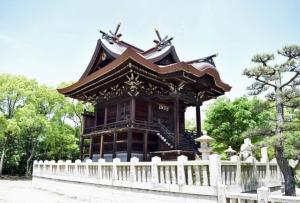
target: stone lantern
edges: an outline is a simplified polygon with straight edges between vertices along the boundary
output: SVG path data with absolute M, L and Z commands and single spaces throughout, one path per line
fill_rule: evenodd
M 200 148 L 198 150 L 202 155 L 202 160 L 208 160 L 212 150 L 209 144 L 214 140 L 214 139 L 207 135 L 208 134 L 204 131 L 202 136 L 199 137 L 195 139 L 195 141 L 200 143 Z
M 226 153 L 228 159 L 229 159 L 233 156 L 235 155 L 236 151 L 231 148 L 233 147 L 229 146 L 228 149 L 227 148 L 224 152 Z

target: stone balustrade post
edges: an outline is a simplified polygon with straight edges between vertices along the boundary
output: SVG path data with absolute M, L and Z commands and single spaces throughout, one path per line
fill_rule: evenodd
M 268 203 L 268 197 L 270 193 L 270 191 L 268 187 L 260 187 L 262 188 L 258 188 L 257 191 L 257 202 L 262 203 Z
M 101 181 L 103 179 L 102 164 L 103 163 L 105 163 L 105 159 L 102 159 L 102 158 L 98 160 L 98 177 Z
M 89 172 L 89 164 L 93 163 L 92 162 L 92 160 L 91 159 L 87 159 L 85 162 L 85 166 L 84 175 L 85 177 L 89 177 L 90 173 Z
M 79 176 L 79 172 L 78 167 L 80 163 L 81 165 L 81 161 L 82 160 L 78 159 L 76 160 L 75 161 L 75 166 L 74 173 L 75 171 L 75 176 Z
M 49 173 L 50 167 L 47 169 L 46 167 L 47 163 L 49 166 L 49 162 L 50 161 L 46 160 L 44 162 L 40 160 L 39 162 L 41 166 L 42 163 L 43 167 L 43 170 L 41 171 L 43 174 L 43 176 L 47 176 L 50 172 Z
M 213 154 L 209 156 L 209 168 L 210 182 L 210 186 L 215 186 L 215 187 L 221 184 L 221 165 L 220 156 L 216 154 Z
M 38 161 L 36 160 L 34 160 L 33 165 L 33 170 L 32 175 L 35 176 L 38 172 L 39 164 L 38 166 Z
M 36 173 L 33 174 L 36 176 L 40 176 L 41 172 L 41 167 L 39 161 L 36 160 L 35 162 L 37 165 L 37 169 Z
M 184 162 L 185 162 L 189 159 L 186 156 L 182 155 L 178 157 L 177 158 L 177 176 L 178 184 L 181 185 L 185 185 L 186 183 L 185 171 L 184 166 Z
M 73 164 L 72 163 L 72 161 L 70 160 L 66 160 L 65 167 L 65 175 L 67 175 L 67 176 L 71 175 L 69 169 L 69 165 Z
M 153 184 L 157 184 L 159 183 L 159 179 L 158 168 L 157 164 L 161 162 L 161 158 L 156 156 L 154 157 L 152 157 L 151 164 L 151 168 L 152 174 L 151 181 Z
M 51 168 L 50 172 L 51 170 L 50 174 L 51 176 L 55 175 L 55 174 L 57 170 L 57 167 L 55 172 L 54 167 L 56 165 L 56 161 L 55 160 L 51 160 L 50 163 L 50 168 Z
M 268 156 L 267 147 L 262 147 L 261 150 L 261 157 L 260 161 L 263 162 L 268 162 L 269 160 L 268 161 Z
M 136 180 L 136 168 L 135 166 L 137 162 L 138 164 L 139 160 L 137 157 L 132 157 L 130 160 L 130 180 L 131 182 L 135 182 Z
M 236 178 L 235 182 L 236 180 L 236 185 L 242 186 L 241 185 L 241 161 L 239 156 L 236 156 Z
M 63 173 L 66 171 L 61 171 L 61 165 L 64 165 L 64 161 L 60 160 L 58 160 L 57 165 L 57 174 L 55 174 L 60 176 L 65 174 Z
M 38 176 L 41 176 L 44 172 L 45 171 L 45 167 L 42 167 L 43 164 L 44 166 L 44 162 L 42 161 L 38 161 Z
M 271 172 L 270 167 L 270 163 L 267 159 L 266 166 L 266 180 L 269 182 L 271 179 Z
M 226 185 L 221 184 L 217 186 L 217 195 L 218 201 L 216 202 L 220 203 L 224 203 L 228 202 L 226 200 Z
M 114 158 L 113 161 L 113 167 L 112 178 L 113 182 L 114 180 L 118 180 L 118 173 L 117 164 L 121 162 L 122 161 L 118 158 Z

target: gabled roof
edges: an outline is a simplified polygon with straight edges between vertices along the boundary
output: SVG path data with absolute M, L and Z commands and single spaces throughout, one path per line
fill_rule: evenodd
M 154 63 L 159 61 L 170 54 L 171 54 L 175 62 L 179 62 L 180 61 L 177 54 L 174 46 L 172 44 L 171 46 L 167 46 L 160 50 L 156 47 L 154 47 L 142 53 L 143 56 L 147 59 L 153 62 Z
M 113 43 L 110 43 L 106 40 L 99 39 L 97 42 L 96 48 L 90 61 L 87 68 L 86 69 L 80 79 L 82 79 L 88 75 L 96 64 L 97 64 L 97 59 L 101 51 L 102 50 L 103 50 L 115 59 L 116 58 L 120 56 L 127 48 L 130 48 L 134 50 L 138 53 L 142 53 L 144 52 L 143 50 L 132 45 L 126 42 L 122 41 L 117 41 Z
M 189 74 L 193 75 L 197 77 L 201 77 L 206 74 L 212 76 L 217 87 L 221 88 L 225 92 L 230 90 L 232 88 L 228 84 L 224 83 L 220 78 L 219 74 L 215 67 L 204 64 L 201 68 L 197 68 L 194 66 L 184 62 L 179 62 L 165 66 L 159 66 L 154 63 L 150 60 L 146 58 L 143 54 L 138 52 L 134 48 L 128 47 L 114 60 L 108 64 L 104 67 L 90 74 L 80 78 L 77 82 L 65 88 L 59 89 L 57 90 L 63 94 L 68 94 L 75 90 L 80 88 L 108 74 L 117 68 L 122 64 L 128 60 L 132 60 L 146 68 L 157 73 L 157 74 L 162 75 L 180 71 L 183 71 Z M 102 40 L 99 40 L 96 49 L 93 57 L 89 65 L 90 67 L 94 63 L 93 61 L 97 57 L 95 56 L 96 52 L 100 50 L 99 45 L 103 45 Z M 105 48 L 104 46 L 101 47 Z
M 156 46 L 146 51 L 143 51 L 143 50 L 123 41 L 114 41 L 114 43 L 110 43 L 110 42 L 104 39 L 98 39 L 96 47 L 94 53 L 90 61 L 88 66 L 84 72 L 80 79 L 82 79 L 91 73 L 91 71 L 95 66 L 97 64 L 97 60 L 101 51 L 102 50 L 103 50 L 107 53 L 114 59 L 118 58 L 118 57 L 124 53 L 127 48 L 129 48 L 133 50 L 137 53 L 144 57 L 145 59 L 149 60 L 154 63 L 159 61 L 170 55 L 172 56 L 175 62 L 179 62 L 180 61 L 178 57 L 175 49 L 173 45 L 164 47 L 164 48 L 159 50 Z

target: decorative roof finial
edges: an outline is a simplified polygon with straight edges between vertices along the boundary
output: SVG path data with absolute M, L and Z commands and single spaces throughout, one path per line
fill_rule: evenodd
M 113 45 L 114 41 L 118 41 L 119 39 L 122 35 L 121 33 L 118 34 L 119 29 L 121 25 L 121 23 L 119 23 L 116 28 L 114 33 L 110 30 L 109 29 L 109 33 L 103 32 L 105 31 L 100 30 L 98 31 L 102 34 L 102 38 L 107 40 L 111 45 L 112 43 Z
M 196 62 L 200 62 L 198 63 L 203 62 L 207 62 L 213 65 L 214 66 L 215 66 L 214 59 L 214 58 L 218 56 L 218 53 L 211 55 L 206 57 L 200 58 L 196 60 L 194 61 Z
M 158 30 L 159 29 L 155 29 L 156 34 L 158 38 L 158 40 L 153 40 L 153 42 L 157 44 L 157 48 L 159 51 L 165 47 L 171 45 L 171 41 L 173 40 L 173 37 L 171 37 L 169 38 L 167 34 L 164 38 L 161 38 L 161 36 Z

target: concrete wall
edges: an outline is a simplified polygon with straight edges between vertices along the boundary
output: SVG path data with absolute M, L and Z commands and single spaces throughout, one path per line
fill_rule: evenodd
M 128 188 L 120 187 L 108 186 L 96 184 L 82 183 L 67 181 L 63 181 L 46 178 L 34 177 L 32 181 L 34 187 L 47 190 L 53 192 L 66 195 L 72 197 L 77 198 L 84 201 L 107 203 L 105 202 L 114 203 L 146 203 L 150 202 L 161 203 L 217 203 L 217 196 L 196 195 L 190 194 L 179 193 L 165 192 L 153 191 L 141 189 Z

